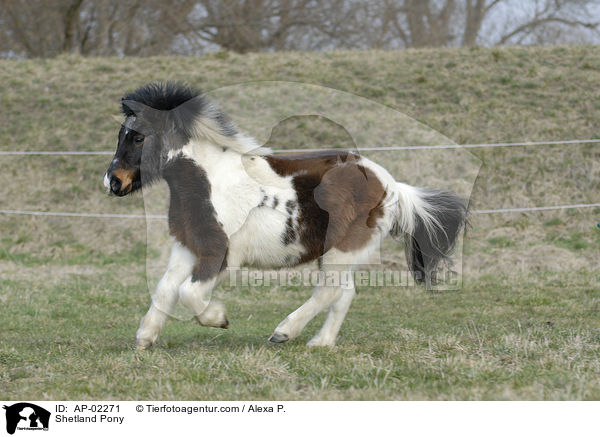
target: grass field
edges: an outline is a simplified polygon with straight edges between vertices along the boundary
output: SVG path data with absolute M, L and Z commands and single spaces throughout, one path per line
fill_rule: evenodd
M 322 317 L 312 322 L 299 339 L 281 346 L 265 341 L 279 321 L 309 297 L 309 287 L 225 287 L 217 293 L 229 308 L 230 330 L 205 329 L 189 321 L 170 320 L 152 351 L 134 352 L 132 347 L 139 320 L 148 308 L 145 221 L 0 215 L 0 399 L 314 399 L 351 400 L 424 399 L 600 399 L 600 228 L 600 208 L 530 213 L 473 215 L 465 240 L 463 261 L 464 283 L 460 290 L 433 293 L 418 287 L 360 287 L 334 349 L 307 349 L 303 344 L 318 330 Z M 116 145 L 118 102 L 122 93 L 150 80 L 176 79 L 210 90 L 247 81 L 279 80 L 323 85 L 361 96 L 398 110 L 458 143 L 528 141 L 600 138 L 600 53 L 597 47 L 465 49 L 235 55 L 223 52 L 199 58 L 157 58 L 123 59 L 64 57 L 53 60 L 0 61 L 0 150 L 112 150 Z M 482 163 L 469 201 L 473 209 L 600 202 L 600 145 L 571 145 L 471 150 Z M 101 179 L 111 157 L 105 156 L 0 157 L 0 209 L 143 214 L 143 197 L 118 199 L 106 196 Z M 268 143 L 280 148 L 352 146 L 346 131 L 319 117 L 296 117 L 279 124 Z M 379 162 L 392 167 L 403 181 L 418 184 L 422 175 L 411 169 L 411 154 L 380 155 Z M 383 248 L 383 264 L 402 267 L 402 249 L 391 242 Z

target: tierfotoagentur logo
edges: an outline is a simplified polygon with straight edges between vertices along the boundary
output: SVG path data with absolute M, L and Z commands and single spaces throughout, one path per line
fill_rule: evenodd
M 416 284 L 415 274 L 407 270 L 379 269 L 371 269 L 365 270 L 359 269 L 351 271 L 343 270 L 329 270 L 325 272 L 308 268 L 289 270 L 258 270 L 247 268 L 227 267 L 229 287 L 239 286 L 243 287 L 280 286 L 323 286 L 348 288 L 353 284 L 357 286 L 382 287 L 410 287 Z M 442 282 L 449 287 L 458 282 L 458 273 L 451 269 L 440 269 L 431 274 L 437 282 Z
M 42 430 L 47 431 L 49 427 L 49 422 L 51 413 L 45 409 L 34 404 L 22 402 L 23 403 L 17 403 L 10 406 L 2 406 L 6 411 L 6 430 L 10 435 L 14 434 L 16 430 L 25 430 L 29 431 L 34 430 Z

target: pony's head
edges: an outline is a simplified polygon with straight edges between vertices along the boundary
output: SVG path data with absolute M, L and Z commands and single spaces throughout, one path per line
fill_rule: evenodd
M 181 148 L 189 141 L 196 118 L 202 113 L 206 103 L 199 92 L 182 84 L 170 83 L 152 83 L 141 87 L 135 91 L 124 96 L 121 100 L 121 109 L 125 117 L 118 134 L 117 150 L 104 177 L 104 184 L 114 195 L 123 196 L 138 190 L 144 185 L 152 182 L 160 177 L 162 165 L 167 158 L 169 151 Z
M 243 135 L 228 118 L 200 92 L 183 84 L 166 82 L 167 83 L 150 83 L 123 97 L 121 101 L 121 109 L 125 117 L 119 132 L 117 151 L 104 177 L 104 184 L 115 195 L 124 196 L 159 178 L 170 152 L 175 152 L 194 139 L 242 154 L 264 154 L 271 153 L 269 149 L 258 146 L 253 138 Z

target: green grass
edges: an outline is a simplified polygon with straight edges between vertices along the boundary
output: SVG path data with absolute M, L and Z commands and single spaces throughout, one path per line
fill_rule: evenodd
M 588 273 L 555 275 L 542 284 L 539 277 L 525 277 L 518 283 L 502 277 L 482 278 L 459 291 L 433 294 L 420 289 L 361 288 L 335 349 L 308 349 L 303 345 L 318 328 L 318 321 L 313 322 L 298 340 L 285 345 L 270 345 L 265 339 L 281 318 L 304 300 L 309 289 L 271 291 L 261 288 L 221 292 L 234 321 L 228 331 L 201 327 L 190 321 L 170 320 L 154 350 L 139 352 L 132 351 L 133 335 L 149 299 L 143 288 L 143 271 L 137 270 L 138 284 L 125 286 L 110 272 L 74 277 L 60 284 L 35 285 L 35 281 L 2 281 L 2 306 L 11 316 L 3 320 L 0 354 L 1 397 L 11 399 L 29 398 L 126 399 L 152 398 L 171 399 L 507 399 L 596 399 L 600 396 L 599 361 L 598 282 Z
M 277 324 L 311 294 L 306 287 L 224 288 L 217 292 L 228 307 L 230 330 L 206 329 L 188 320 L 169 320 L 154 349 L 135 353 L 132 348 L 138 323 L 149 305 L 145 254 L 151 267 L 161 268 L 162 240 L 141 220 L 0 216 L 0 399 L 400 399 L 600 399 L 600 273 L 600 229 L 596 228 L 600 208 L 517 214 L 473 215 L 464 243 L 463 269 L 464 283 L 460 290 L 432 293 L 417 287 L 361 287 L 343 327 L 335 349 L 308 349 L 303 345 L 318 329 L 323 316 L 311 323 L 298 339 L 284 345 L 269 344 L 267 338 Z M 195 58 L 149 58 L 131 59 L 63 57 L 54 60 L 0 61 L 0 148 L 4 150 L 112 150 L 116 144 L 118 103 L 121 94 L 147 81 L 163 79 L 183 80 L 207 90 L 249 81 L 279 80 L 317 84 L 356 94 L 400 111 L 459 143 L 598 138 L 600 54 L 596 47 L 512 48 L 261 54 L 238 55 L 224 52 Z M 577 145 L 471 150 L 482 163 L 469 202 L 473 209 L 597 202 L 600 189 L 600 146 Z M 0 209 L 143 214 L 142 196 L 120 199 L 105 196 L 101 178 L 110 158 L 106 156 L 0 157 Z M 352 147 L 354 143 L 347 130 L 320 116 L 287 118 L 274 128 L 268 144 L 279 148 Z M 406 182 L 445 181 L 444 165 L 425 166 L 413 152 L 368 154 Z M 405 268 L 401 248 L 389 241 L 382 250 L 383 267 Z M 252 100 L 241 94 L 228 101 L 233 115 L 253 112 Z M 345 109 L 367 128 L 383 122 L 349 108 Z M 296 103 L 291 97 L 264 95 L 267 105 Z M 408 133 L 392 140 L 401 143 L 413 141 Z M 159 274 L 150 268 L 150 283 Z

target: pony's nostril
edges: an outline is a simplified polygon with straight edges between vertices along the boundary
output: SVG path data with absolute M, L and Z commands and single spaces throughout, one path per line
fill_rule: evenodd
M 121 182 L 117 177 L 113 176 L 111 179 L 110 183 L 111 191 L 115 193 L 117 193 L 120 191 L 121 187 Z

